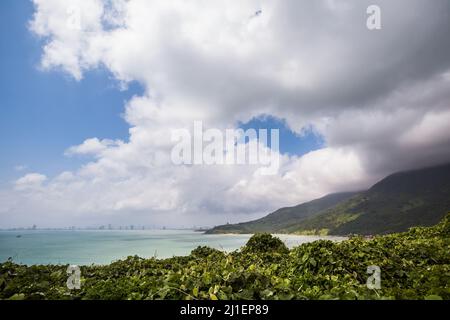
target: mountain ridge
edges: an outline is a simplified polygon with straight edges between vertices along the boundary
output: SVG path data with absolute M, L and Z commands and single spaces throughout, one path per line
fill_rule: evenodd
M 358 192 L 343 192 L 341 193 L 336 193 L 327 195 L 321 198 L 317 199 L 297 205 L 297 206 L 281 208 L 271 213 L 266 216 L 256 220 L 234 224 L 230 224 L 219 226 L 221 231 L 215 232 L 214 228 L 207 231 L 206 234 L 223 233 L 253 233 L 254 231 L 259 232 L 282 232 L 282 230 L 292 224 L 289 219 L 299 219 L 294 222 L 306 218 L 317 212 L 329 208 L 343 200 L 358 194 Z M 277 222 L 277 220 L 284 220 L 281 222 Z
M 365 191 L 330 194 L 324 197 L 307 202 L 293 207 L 281 208 L 260 219 L 243 223 L 218 226 L 207 231 L 208 234 L 229 233 L 256 233 L 261 232 L 324 235 L 340 235 L 359 234 L 364 235 L 393 233 L 406 231 L 409 227 L 420 226 L 430 226 L 439 222 L 450 210 L 450 162 L 442 165 L 393 173 L 376 183 Z

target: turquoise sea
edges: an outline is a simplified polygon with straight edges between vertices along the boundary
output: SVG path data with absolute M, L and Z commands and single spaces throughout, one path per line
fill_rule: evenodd
M 206 235 L 202 233 L 188 230 L 151 230 L 117 231 L 113 230 L 75 231 L 61 231 L 27 230 L 25 231 L 0 231 L 0 263 L 12 258 L 15 262 L 29 265 L 38 264 L 73 264 L 78 265 L 107 264 L 131 255 L 136 255 L 147 258 L 151 257 L 164 258 L 187 255 L 198 246 L 207 246 L 226 251 L 232 251 L 244 246 L 251 235 Z M 339 241 L 345 239 L 338 237 L 328 237 L 277 235 L 290 247 L 320 239 L 328 239 Z

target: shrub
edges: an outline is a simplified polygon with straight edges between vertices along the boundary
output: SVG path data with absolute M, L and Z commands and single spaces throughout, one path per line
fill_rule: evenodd
M 274 253 L 274 252 L 278 253 L 285 254 L 289 253 L 289 249 L 286 246 L 283 241 L 276 237 L 274 237 L 270 234 L 266 233 L 259 233 L 261 234 L 256 234 L 251 237 L 248 241 L 246 245 L 243 249 L 244 253 L 248 252 L 255 253 Z
M 224 253 L 216 249 L 205 246 L 200 246 L 195 249 L 191 251 L 191 256 L 195 257 L 196 258 L 206 258 L 212 255 L 224 255 Z

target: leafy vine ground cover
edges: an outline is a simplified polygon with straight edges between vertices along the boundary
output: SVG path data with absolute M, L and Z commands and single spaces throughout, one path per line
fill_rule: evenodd
M 81 266 L 81 290 L 69 290 L 66 285 L 67 277 L 67 266 L 61 265 L 37 266 L 23 266 L 10 261 L 0 264 L 0 299 L 198 299 L 408 299 L 450 299 L 450 213 L 440 224 L 429 228 L 417 227 L 403 233 L 376 237 L 369 240 L 357 236 L 339 243 L 324 240 L 305 244 L 290 250 L 278 239 L 268 234 L 254 235 L 243 249 L 228 254 L 206 247 L 198 247 L 188 256 L 161 260 L 132 257 L 104 266 Z M 381 268 L 381 289 L 367 289 L 367 268 L 370 264 Z

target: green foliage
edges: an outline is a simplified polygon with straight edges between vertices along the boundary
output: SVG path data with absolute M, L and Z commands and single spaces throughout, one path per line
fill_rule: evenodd
M 24 300 L 45 299 L 100 299 L 104 300 L 183 299 L 189 300 L 200 299 L 379 299 L 450 299 L 450 214 L 439 224 L 431 228 L 417 227 L 405 233 L 376 237 L 370 240 L 358 237 L 339 243 L 328 241 L 318 241 L 302 245 L 291 250 L 286 249 L 280 240 L 267 234 L 254 235 L 242 250 L 227 254 L 205 247 L 198 247 L 188 256 L 161 260 L 132 257 L 104 266 L 82 266 L 81 290 L 68 290 L 66 286 L 67 276 L 66 272 L 67 266 L 23 266 L 10 261 L 0 264 L 0 299 Z M 371 264 L 381 267 L 381 290 L 371 290 L 366 287 L 367 269 Z
M 206 258 L 210 256 L 216 256 L 221 257 L 225 254 L 222 251 L 205 246 L 199 246 L 191 252 L 191 256 L 198 258 Z
M 266 233 L 260 233 L 252 236 L 248 241 L 246 245 L 243 249 L 243 252 L 260 253 L 270 253 L 274 252 L 281 253 L 288 253 L 289 249 L 286 246 L 283 241 L 278 238 L 274 237 L 270 234 Z

